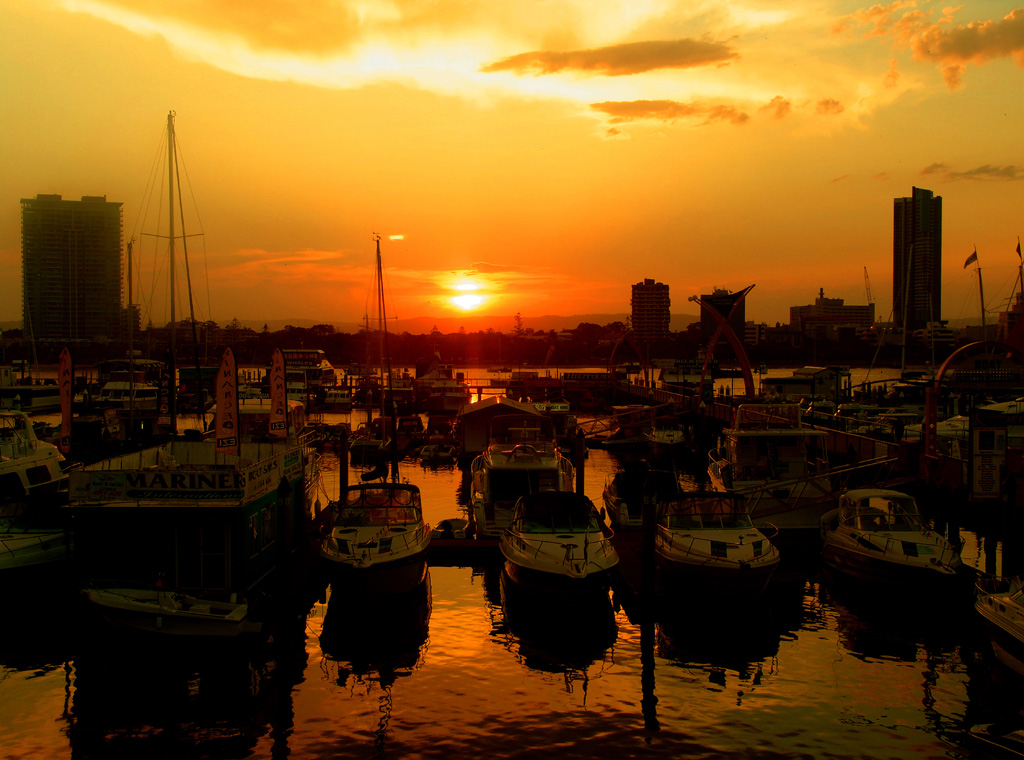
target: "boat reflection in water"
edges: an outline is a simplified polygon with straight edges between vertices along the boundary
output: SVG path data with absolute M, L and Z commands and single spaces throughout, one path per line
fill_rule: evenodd
M 763 680 L 775 674 L 778 669 L 777 659 L 782 632 L 769 604 L 763 597 L 748 601 L 741 605 L 734 605 L 728 601 L 717 603 L 710 601 L 696 604 L 680 605 L 672 599 L 663 595 L 657 602 L 657 628 L 656 651 L 658 655 L 686 668 L 705 672 L 708 682 L 722 688 L 731 687 L 727 674 L 735 673 L 740 686 L 739 695 L 759 686 Z
M 931 595 L 869 593 L 857 586 L 844 582 L 845 578 L 826 572 L 827 583 L 820 588 L 823 599 L 834 610 L 836 628 L 840 642 L 848 653 L 865 661 L 884 659 L 914 662 L 923 654 L 928 657 L 952 657 L 969 626 L 975 623 L 969 601 L 950 594 L 938 603 Z
M 379 595 L 365 593 L 361 588 L 350 592 L 332 586 L 319 643 L 326 658 L 338 663 L 338 683 L 343 686 L 350 675 L 358 680 L 366 678 L 389 684 L 401 675 L 406 675 L 418 665 L 422 649 L 427 640 L 431 607 L 431 588 L 429 572 L 423 582 L 409 592 Z
M 252 755 L 287 756 L 293 713 L 292 690 L 301 680 L 307 662 L 301 629 L 297 635 L 280 635 L 275 644 L 255 651 L 226 642 L 219 646 L 195 642 L 108 634 L 81 637 L 77 640 L 73 671 L 69 669 L 68 704 L 64 714 L 72 757 L 243 757 Z M 135 667 L 112 667 L 112 663 L 136 663 Z
M 320 637 L 320 647 L 324 657 L 324 667 L 338 687 L 348 691 L 360 688 L 370 694 L 376 687 L 380 690 L 376 714 L 376 725 L 372 730 L 374 750 L 377 757 L 382 757 L 391 730 L 392 704 L 392 688 L 399 679 L 409 676 L 420 667 L 427 640 L 431 610 L 430 577 L 428 573 L 423 582 L 411 591 L 383 595 L 367 594 L 360 589 L 350 593 L 332 587 Z
M 501 605 L 504 626 L 498 626 L 495 632 L 502 638 L 506 647 L 527 667 L 544 672 L 565 674 L 567 690 L 571 691 L 573 682 L 579 680 L 585 682 L 593 675 L 588 671 L 594 663 L 601 661 L 617 639 L 617 629 L 613 608 L 608 594 L 578 594 L 547 592 L 515 583 L 502 570 L 500 581 Z

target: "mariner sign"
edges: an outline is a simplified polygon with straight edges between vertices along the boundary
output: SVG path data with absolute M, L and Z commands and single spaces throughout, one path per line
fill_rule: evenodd
M 282 457 L 275 457 L 242 470 L 226 470 L 220 469 L 177 471 L 173 470 L 87 471 L 73 472 L 69 488 L 71 501 L 85 502 L 129 500 L 176 501 L 210 501 L 225 500 L 235 502 L 257 498 L 276 489 L 282 477 Z

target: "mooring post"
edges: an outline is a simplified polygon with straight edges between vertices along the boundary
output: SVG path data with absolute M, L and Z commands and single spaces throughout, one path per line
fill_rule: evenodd
M 348 484 L 349 456 L 349 432 L 343 428 L 340 433 L 339 440 L 339 501 L 344 490 Z
M 651 494 L 643 495 L 642 512 L 641 578 L 641 589 L 645 614 L 653 614 L 656 569 L 655 564 L 655 541 L 657 514 L 657 499 Z
M 584 433 L 578 427 L 575 433 L 573 442 L 574 448 L 574 464 L 576 472 L 576 492 L 579 494 L 585 494 L 585 475 L 586 445 Z

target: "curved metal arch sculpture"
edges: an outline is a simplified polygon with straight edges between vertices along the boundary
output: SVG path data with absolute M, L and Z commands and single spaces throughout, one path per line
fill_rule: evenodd
M 939 389 L 947 371 L 961 362 L 967 357 L 985 354 L 997 354 L 1014 358 L 1024 364 L 1024 352 L 1013 345 L 996 341 L 978 341 L 963 346 L 953 351 L 941 365 L 931 386 L 926 391 L 925 419 L 921 429 L 925 456 L 934 457 L 937 453 L 937 426 Z
M 640 363 L 644 380 L 649 383 L 650 379 L 650 367 L 645 356 L 640 350 L 630 333 L 623 333 L 619 337 L 613 347 L 609 356 L 608 369 L 610 377 L 614 377 L 615 359 L 615 355 L 624 341 L 631 346 L 636 354 Z
M 754 285 L 752 284 L 738 293 L 728 316 L 724 316 L 712 305 L 701 300 L 699 296 L 691 296 L 689 300 L 697 303 L 716 321 L 716 328 L 709 343 L 705 354 L 699 387 L 703 387 L 704 379 L 717 341 L 723 334 L 735 353 L 743 375 L 746 399 L 753 399 L 756 394 L 750 363 L 742 343 L 731 327 L 729 321 Z

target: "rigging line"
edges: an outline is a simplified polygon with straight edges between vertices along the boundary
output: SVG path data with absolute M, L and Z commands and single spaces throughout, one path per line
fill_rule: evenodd
M 154 158 L 142 196 L 143 201 L 137 214 L 131 237 L 138 238 L 140 243 L 139 250 L 135 255 L 139 265 L 136 269 L 140 287 L 138 296 L 140 305 L 144 306 L 150 322 L 152 322 L 153 297 L 156 287 L 156 266 L 151 271 L 151 280 L 149 293 L 142 286 L 142 269 L 141 264 L 145 250 L 142 239 L 143 235 L 141 231 L 144 227 L 150 212 L 150 206 L 155 195 L 154 190 L 155 184 L 158 178 L 162 178 L 162 157 L 166 155 L 166 130 L 161 130 L 161 136 L 157 143 L 157 148 Z M 155 247 L 153 261 L 156 262 Z

